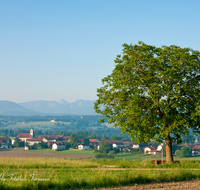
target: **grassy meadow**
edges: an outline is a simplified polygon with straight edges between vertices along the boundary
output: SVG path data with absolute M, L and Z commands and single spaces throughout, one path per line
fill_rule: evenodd
M 34 150 L 30 150 L 28 151 L 36 152 L 51 153 L 59 153 L 64 154 L 62 153 L 67 154 L 90 154 L 94 155 L 95 154 L 93 150 L 77 150 L 79 149 L 75 150 L 66 150 L 58 151 L 54 151 L 51 149 L 38 149 Z
M 80 189 L 93 188 L 106 187 L 130 185 L 142 184 L 142 183 L 180 181 L 195 179 L 200 179 L 200 161 L 192 161 L 182 160 L 179 164 L 167 165 L 162 165 L 156 166 L 151 164 L 150 160 L 136 161 L 125 160 L 91 159 L 75 159 L 53 158 L 37 158 L 5 157 L 1 157 L 0 170 L 0 189 L 73 189 Z
M 55 123 L 56 123 L 58 122 L 43 121 L 39 122 L 31 122 L 25 123 L 23 124 L 22 122 L 18 122 L 15 124 L 11 124 L 6 127 L 7 128 L 17 128 L 28 129 L 29 131 L 31 125 L 34 129 L 38 130 L 42 130 L 40 129 L 42 128 L 46 130 L 51 129 L 55 127 Z M 70 122 L 59 122 L 61 124 L 70 125 Z

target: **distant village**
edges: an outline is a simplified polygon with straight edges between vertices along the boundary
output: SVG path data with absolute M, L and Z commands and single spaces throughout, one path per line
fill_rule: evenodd
M 24 147 L 25 150 L 36 149 L 42 149 L 51 148 L 53 152 L 54 151 L 60 151 L 68 149 L 87 150 L 89 150 L 94 149 L 98 151 L 100 149 L 100 145 L 101 141 L 106 141 L 110 148 L 110 150 L 118 150 L 118 152 L 134 152 L 139 149 L 141 150 L 143 154 L 159 155 L 162 153 L 163 143 L 159 144 L 157 144 L 154 142 L 138 144 L 133 142 L 122 141 L 107 139 L 77 139 L 78 141 L 76 147 L 72 147 L 70 143 L 70 136 L 56 135 L 40 135 L 36 137 L 34 137 L 34 131 L 32 127 L 31 126 L 30 133 L 19 133 L 16 137 L 11 140 L 7 137 L 0 137 L 0 149 L 19 148 L 20 146 L 20 148 Z M 199 155 L 200 155 L 200 145 L 194 144 L 181 144 L 183 145 L 178 145 L 178 149 L 182 149 L 180 148 L 184 146 L 189 146 L 192 150 L 192 156 Z

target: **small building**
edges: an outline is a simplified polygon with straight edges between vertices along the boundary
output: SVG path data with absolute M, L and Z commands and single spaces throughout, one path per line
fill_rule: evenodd
M 90 149 L 90 146 L 85 144 L 79 144 L 78 147 L 79 150 L 86 150 Z
M 66 145 L 62 142 L 55 142 L 52 146 L 52 150 L 58 150 L 56 151 L 62 150 L 66 150 Z
M 29 146 L 25 146 L 25 150 L 29 150 Z

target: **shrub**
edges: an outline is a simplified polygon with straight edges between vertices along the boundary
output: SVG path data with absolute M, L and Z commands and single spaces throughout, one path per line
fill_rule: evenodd
M 175 156 L 180 156 L 181 151 L 180 150 L 176 150 L 175 152 Z
M 96 147 L 94 150 L 94 154 L 95 153 L 99 152 L 99 149 L 98 151 Z
M 192 151 L 192 150 L 189 146 L 185 146 L 181 148 L 180 155 L 182 157 L 191 157 Z

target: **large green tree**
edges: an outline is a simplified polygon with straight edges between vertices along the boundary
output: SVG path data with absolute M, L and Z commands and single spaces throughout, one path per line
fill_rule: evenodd
M 95 103 L 94 108 L 97 113 L 103 115 L 102 123 L 105 119 L 116 126 L 120 127 L 122 132 L 127 132 L 137 143 L 147 142 L 153 139 L 157 141 L 165 140 L 166 150 L 166 156 L 167 162 L 173 162 L 172 147 L 172 142 L 181 142 L 181 134 L 189 134 L 189 128 L 195 134 L 199 132 L 199 126 L 200 116 L 195 113 L 199 105 L 200 91 L 200 52 L 187 48 L 182 48 L 176 45 L 156 47 L 140 42 L 135 45 L 123 44 L 123 54 L 116 57 L 115 61 L 116 65 L 111 74 L 102 79 L 103 87 L 97 89 L 97 94 L 98 98 Z
M 72 147 L 72 148 L 76 148 L 78 145 L 78 141 L 79 143 L 78 138 L 78 136 L 76 134 L 72 133 L 70 136 L 70 143 Z

